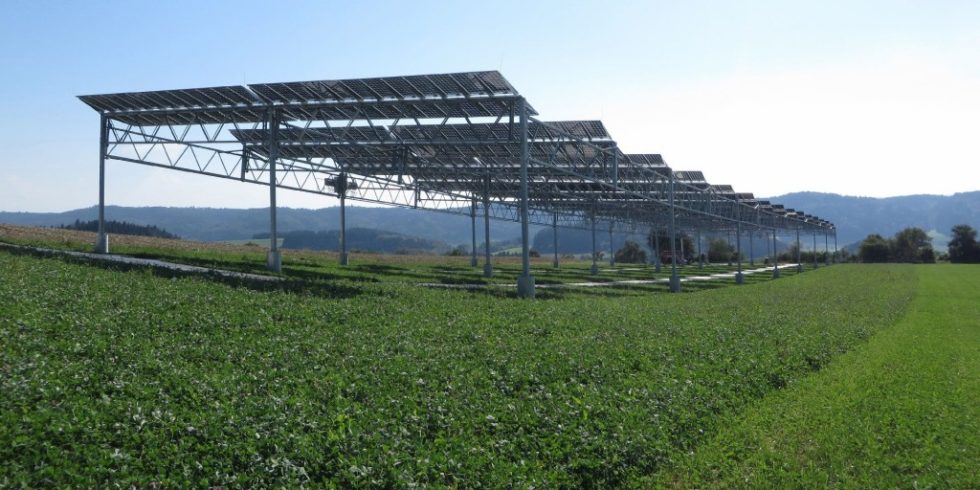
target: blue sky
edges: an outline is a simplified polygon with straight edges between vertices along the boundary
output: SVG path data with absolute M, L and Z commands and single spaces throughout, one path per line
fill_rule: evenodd
M 702 169 L 710 181 L 762 196 L 805 190 L 874 196 L 971 191 L 980 189 L 980 2 L 956 1 L 530 2 L 484 2 L 114 2 L 5 2 L 0 24 L 0 146 L 0 210 L 53 211 L 92 205 L 97 199 L 97 115 L 74 97 L 83 94 L 252 83 L 500 69 L 546 119 L 602 119 L 625 152 L 660 152 L 676 169 Z M 267 206 L 262 188 L 110 161 L 107 200 L 115 205 Z M 328 198 L 283 192 L 282 206 L 319 207 L 335 204 Z

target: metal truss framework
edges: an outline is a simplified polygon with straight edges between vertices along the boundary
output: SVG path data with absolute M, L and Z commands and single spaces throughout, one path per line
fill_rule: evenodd
M 278 272 L 282 263 L 276 240 L 276 190 L 280 188 L 338 197 L 341 204 L 341 263 L 346 265 L 345 215 L 346 199 L 470 215 L 473 220 L 473 266 L 476 262 L 476 214 L 481 208 L 485 224 L 485 275 L 491 275 L 489 219 L 515 220 L 522 224 L 523 272 L 517 284 L 520 297 L 534 297 L 534 279 L 530 272 L 528 224 L 553 226 L 556 241 L 555 264 L 557 268 L 557 228 L 562 227 L 591 228 L 594 236 L 598 221 L 613 231 L 632 233 L 642 227 L 676 236 L 679 228 L 700 232 L 735 232 L 740 245 L 743 228 L 773 234 L 793 232 L 825 235 L 825 247 L 837 228 L 826 220 L 736 192 L 730 186 L 710 185 L 700 171 L 673 171 L 659 154 L 624 154 L 600 121 L 540 121 L 535 110 L 499 72 L 492 71 L 448 74 L 265 84 L 84 96 L 80 99 L 101 114 L 99 233 L 98 251 L 109 251 L 103 222 L 105 160 L 111 159 L 269 186 L 271 243 L 268 267 Z M 674 258 L 671 289 L 680 290 Z

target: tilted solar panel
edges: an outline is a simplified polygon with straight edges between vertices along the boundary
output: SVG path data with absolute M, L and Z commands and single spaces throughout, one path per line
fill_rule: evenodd
M 243 106 L 260 102 L 243 86 L 225 86 L 193 89 L 169 90 L 80 96 L 80 99 L 94 109 L 101 112 L 124 112 L 167 109 L 207 107 L 211 108 Z

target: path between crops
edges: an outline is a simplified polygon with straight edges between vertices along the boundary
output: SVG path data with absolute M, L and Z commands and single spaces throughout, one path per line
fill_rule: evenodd
M 547 284 L 538 284 L 534 287 L 541 289 L 556 289 L 574 287 L 592 287 L 634 285 L 669 283 L 669 276 L 664 278 L 654 279 L 621 280 L 615 281 L 600 281 L 578 282 Z M 516 287 L 516 283 L 483 284 L 479 283 L 458 283 L 454 284 L 436 283 L 420 283 L 419 286 L 434 288 L 461 289 L 479 289 L 491 287 Z M 728 278 L 734 279 L 736 272 L 726 272 L 700 276 L 680 277 L 681 282 L 707 281 Z M 761 268 L 749 269 L 743 269 L 743 275 L 749 275 L 773 271 L 770 266 Z M 796 268 L 796 263 L 779 265 L 780 269 Z M 614 272 L 614 269 L 607 269 Z
M 283 277 L 232 271 L 220 269 L 189 265 L 155 259 L 141 258 L 122 255 L 72 251 L 17 245 L 0 242 L 0 247 L 10 249 L 28 251 L 45 255 L 64 256 L 86 260 L 135 266 L 148 267 L 182 273 L 214 275 L 229 279 L 264 281 L 283 281 Z M 669 283 L 669 276 L 665 278 L 606 281 L 594 281 L 546 284 L 538 284 L 535 288 L 546 289 L 557 289 L 575 287 L 604 287 Z M 516 283 L 499 283 L 493 284 L 471 283 L 418 283 L 419 286 L 434 288 L 459 289 L 480 289 L 492 287 L 516 287 Z M 682 277 L 680 282 L 708 281 L 735 277 L 736 272 L 723 272 L 709 275 Z M 769 267 L 742 270 L 744 275 L 771 272 Z M 797 263 L 779 265 L 780 269 L 795 268 Z M 605 269 L 602 271 L 618 271 L 615 269 Z
M 0 242 L 0 247 L 10 249 L 27 251 L 44 255 L 61 256 L 106 263 L 115 263 L 125 265 L 146 267 L 182 273 L 215 275 L 223 278 L 260 281 L 282 281 L 283 277 L 246 273 L 177 263 L 153 259 L 135 257 L 113 254 L 102 254 L 16 245 Z

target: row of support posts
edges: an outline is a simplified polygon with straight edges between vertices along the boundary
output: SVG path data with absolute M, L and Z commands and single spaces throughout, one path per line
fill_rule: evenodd
M 515 101 L 515 111 L 519 116 L 520 159 L 520 208 L 522 259 L 522 272 L 518 279 L 518 297 L 533 298 L 535 294 L 535 282 L 530 270 L 530 259 L 528 195 L 528 171 L 529 161 L 527 108 L 523 97 Z M 277 175 L 279 112 L 273 109 L 268 111 L 263 124 L 269 136 L 269 151 L 268 155 L 270 214 L 270 244 L 267 256 L 267 269 L 280 273 L 282 265 L 277 229 Z M 110 126 L 108 118 L 103 115 L 100 120 L 100 145 L 98 229 L 96 253 L 109 253 L 109 240 L 105 225 L 105 178 Z M 681 290 L 678 268 L 677 232 L 675 218 L 675 178 L 670 174 L 669 187 L 669 200 L 670 214 L 668 233 L 670 241 L 671 263 L 670 290 L 675 293 Z M 349 262 L 346 239 L 346 193 L 348 186 L 347 174 L 342 172 L 338 177 L 335 188 L 340 201 L 340 264 L 346 266 Z M 489 190 L 490 178 L 488 174 L 483 181 L 483 211 L 485 234 L 485 252 L 484 277 L 491 277 L 493 273 L 490 243 L 490 213 Z M 736 206 L 736 253 L 738 261 L 736 283 L 741 285 L 744 281 L 742 270 L 740 205 Z M 474 267 L 478 265 L 476 224 L 477 202 L 475 198 L 471 201 L 472 247 L 470 263 Z M 592 274 L 598 274 L 595 207 L 590 216 L 592 232 Z M 558 237 L 558 213 L 554 211 L 552 220 L 554 253 L 553 268 L 559 268 Z M 772 233 L 773 278 L 778 278 L 780 274 L 776 249 L 777 237 L 775 227 Z M 656 272 L 661 272 L 659 232 L 654 234 L 654 263 Z M 614 222 L 609 223 L 609 266 L 615 266 L 615 253 L 613 240 Z M 701 230 L 697 229 L 697 246 L 699 267 L 704 267 Z M 800 228 L 796 232 L 798 270 L 802 271 L 800 244 Z M 618 186 L 618 163 L 613 152 L 613 184 Z M 825 233 L 826 264 L 830 263 L 829 234 Z M 816 233 L 813 234 L 814 268 L 819 267 L 816 255 Z M 754 265 L 752 234 L 750 230 L 750 263 Z M 834 258 L 838 250 L 836 229 L 834 231 Z

